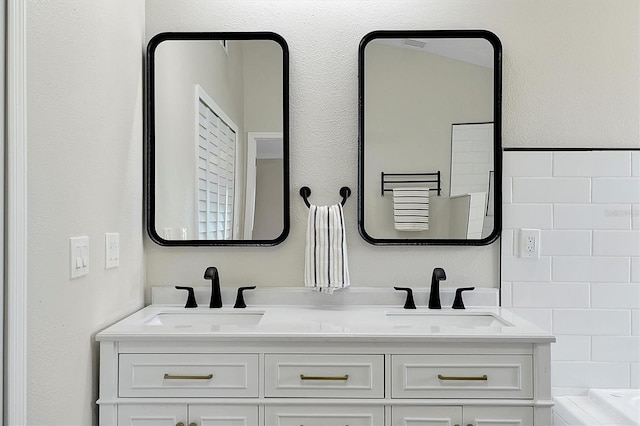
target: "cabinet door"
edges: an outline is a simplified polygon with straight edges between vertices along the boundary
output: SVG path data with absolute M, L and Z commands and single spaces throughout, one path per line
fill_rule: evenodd
M 183 404 L 164 404 L 160 405 L 154 404 L 142 404 L 138 405 L 118 405 L 118 426 L 175 426 L 179 423 L 187 424 L 187 407 Z
M 462 422 L 462 407 L 458 406 L 394 406 L 392 409 L 392 426 L 460 426 Z
M 229 406 L 225 405 L 189 405 L 189 425 L 204 426 L 258 426 L 258 405 L 250 405 L 246 406 L 238 405 Z
M 365 406 L 305 405 L 297 405 L 295 406 L 269 406 L 265 408 L 265 425 L 272 426 L 379 426 L 384 426 L 384 407 L 374 406 Z
M 533 408 L 529 407 L 464 407 L 464 426 L 533 426 Z

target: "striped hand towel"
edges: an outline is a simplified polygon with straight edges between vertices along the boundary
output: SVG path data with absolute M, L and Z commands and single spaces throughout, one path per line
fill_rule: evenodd
M 429 188 L 424 188 L 417 187 L 413 188 L 393 188 L 394 217 L 394 226 L 396 230 L 403 231 L 424 231 L 429 229 Z
M 336 289 L 344 288 L 350 285 L 349 279 L 346 240 L 343 211 L 341 203 L 330 206 L 319 206 L 311 205 L 309 209 L 308 225 L 306 237 L 305 258 L 305 286 L 313 288 L 317 291 L 330 294 Z

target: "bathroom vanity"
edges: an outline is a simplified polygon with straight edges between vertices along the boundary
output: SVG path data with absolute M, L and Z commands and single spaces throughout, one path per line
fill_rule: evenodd
M 148 306 L 98 334 L 100 346 L 100 425 L 234 426 L 238 425 L 295 426 L 426 425 L 551 425 L 550 345 L 554 337 L 501 308 L 485 308 L 429 310 L 423 307 L 413 310 L 387 306 L 255 306 L 245 309 L 187 308 L 158 304 Z

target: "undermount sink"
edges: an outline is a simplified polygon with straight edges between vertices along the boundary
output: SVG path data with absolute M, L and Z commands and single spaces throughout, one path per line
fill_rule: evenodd
M 207 310 L 205 311 L 183 312 L 163 312 L 157 314 L 144 323 L 145 325 L 172 326 L 248 326 L 257 325 L 263 317 L 264 312 L 248 312 L 244 311 L 224 312 L 220 312 Z
M 466 328 L 471 327 L 494 327 L 513 326 L 510 323 L 491 313 L 475 313 L 471 312 L 461 313 L 434 313 L 430 312 L 394 313 L 388 312 L 386 315 L 390 322 L 396 326 L 415 327 L 429 327 L 433 326 Z

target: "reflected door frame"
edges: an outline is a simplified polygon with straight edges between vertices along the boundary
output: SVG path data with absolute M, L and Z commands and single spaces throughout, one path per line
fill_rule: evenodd
M 257 147 L 260 142 L 274 140 L 283 140 L 283 132 L 247 132 L 247 151 L 246 174 L 245 209 L 244 222 L 244 240 L 251 240 L 253 232 L 255 211 L 257 168 Z
M 6 374 L 3 378 L 4 387 L 2 396 L 3 408 L 1 415 L 5 424 L 26 424 L 27 420 L 27 249 L 27 119 L 26 104 L 27 100 L 26 81 L 26 2 L 22 0 L 10 0 L 6 3 L 6 88 L 6 156 L 5 160 L 6 174 L 5 200 L 6 206 L 4 220 L 6 228 L 5 242 L 6 252 L 4 267 L 5 290 L 4 305 L 5 330 L 3 355 Z M 4 14 L 5 8 L 0 8 Z

